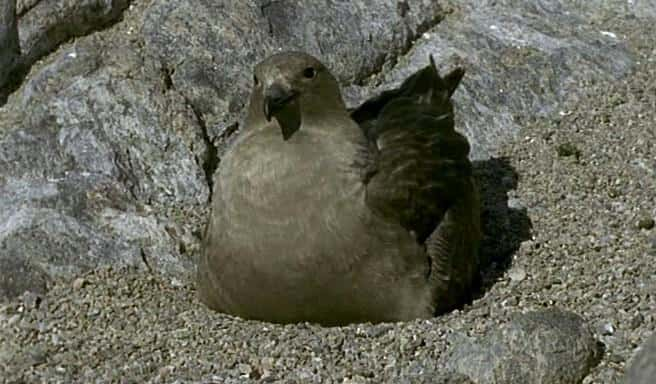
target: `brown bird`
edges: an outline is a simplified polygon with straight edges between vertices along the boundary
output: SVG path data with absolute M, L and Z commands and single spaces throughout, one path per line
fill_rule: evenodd
M 469 295 L 479 273 L 478 246 L 480 235 L 478 196 L 468 157 L 469 145 L 465 137 L 455 131 L 451 97 L 465 72 L 460 68 L 440 78 L 431 56 L 430 65 L 408 78 L 399 88 L 381 94 L 350 113 L 343 102 L 337 81 L 325 66 L 314 57 L 297 51 L 272 55 L 256 66 L 248 114 L 242 132 L 222 158 L 216 179 L 213 205 L 198 266 L 198 290 L 201 300 L 212 309 L 246 318 L 285 323 L 305 321 L 333 325 L 361 322 L 398 321 L 429 317 L 452 308 Z

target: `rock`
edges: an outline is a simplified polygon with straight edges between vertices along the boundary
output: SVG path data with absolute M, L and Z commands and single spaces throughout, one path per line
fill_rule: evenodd
M 107 26 L 121 17 L 123 12 L 130 2 L 129 0 L 116 0 L 110 1 L 92 0 L 71 1 L 67 0 L 36 1 L 29 7 L 23 7 L 19 23 L 19 30 L 21 53 L 21 65 L 28 67 L 45 55 L 51 52 L 64 42 L 74 37 L 82 36 Z
M 84 286 L 88 284 L 88 282 L 85 278 L 79 277 L 81 278 L 77 278 L 73 281 L 72 286 L 74 290 L 79 290 L 83 288 Z
M 604 322 L 604 323 L 599 325 L 598 330 L 599 334 L 603 336 L 609 336 L 614 334 L 615 332 L 615 328 L 612 323 L 608 322 Z
M 171 86 L 182 94 L 202 117 L 212 138 L 220 138 L 228 134 L 231 126 L 238 123 L 246 104 L 252 81 L 252 66 L 278 50 L 303 50 L 329 64 L 331 70 L 344 85 L 360 82 L 395 61 L 411 47 L 411 43 L 443 17 L 444 11 L 437 2 L 426 0 L 413 1 L 407 12 L 397 12 L 397 2 L 377 1 L 326 2 L 321 0 L 294 1 L 273 1 L 263 0 L 226 4 L 222 2 L 181 0 L 176 2 L 157 0 L 144 12 L 143 35 L 146 51 L 161 62 L 161 66 L 171 74 Z
M 639 229 L 649 230 L 655 227 L 655 223 L 654 219 L 650 218 L 643 218 L 638 221 L 637 225 Z
M 32 310 L 37 309 L 41 301 L 41 297 L 33 292 L 29 291 L 25 291 L 22 297 L 22 301 L 24 306 L 26 310 Z
M 624 380 L 624 384 L 652 384 L 656 375 L 656 332 L 646 341 L 639 348 L 636 354 L 633 358 L 625 375 Z
M 164 226 L 179 227 L 194 216 L 183 213 L 194 208 L 200 211 L 208 195 L 208 186 L 195 158 L 203 156 L 204 146 L 193 147 L 192 141 L 202 142 L 202 133 L 179 97 L 160 94 L 159 83 L 132 82 L 128 72 L 139 65 L 136 56 L 122 52 L 124 46 L 111 46 L 106 40 L 90 37 L 52 56 L 32 75 L 10 104 L 2 110 L 0 151 L 3 155 L 0 159 L 3 181 L 0 185 L 0 234 L 0 270 L 14 276 L 25 274 L 12 265 L 28 256 L 21 268 L 28 270 L 39 267 L 48 276 L 57 276 L 108 263 L 141 265 L 145 262 L 156 269 L 181 275 L 192 266 L 190 260 L 180 257 L 178 243 L 168 235 Z M 120 59 L 120 63 L 105 62 L 101 67 L 97 61 L 101 52 Z M 176 231 L 190 238 L 195 226 Z M 21 116 L 23 108 L 30 111 L 28 119 Z M 94 74 L 77 79 L 83 73 Z
M 9 76 L 12 72 L 20 54 L 16 16 L 16 4 L 15 0 L 0 0 L 0 90 L 0 106 L 3 102 L 5 93 L 4 88 L 9 80 Z
M 356 100 L 369 94 L 371 85 L 388 89 L 422 66 L 429 54 L 434 53 L 442 72 L 456 64 L 463 65 L 467 71 L 460 89 L 453 95 L 457 110 L 456 127 L 467 134 L 472 144 L 472 154 L 475 159 L 483 159 L 492 155 L 497 144 L 520 131 L 519 119 L 553 115 L 569 100 L 576 100 L 584 91 L 583 84 L 604 79 L 619 79 L 629 73 L 636 63 L 622 39 L 601 35 L 595 20 L 603 20 L 624 5 L 598 2 L 593 6 L 580 7 L 564 2 L 519 2 L 510 0 L 487 2 L 483 6 L 479 1 L 468 0 L 453 3 L 453 12 L 415 43 L 411 51 L 391 70 L 382 72 L 372 84 L 352 86 L 347 95 Z M 640 5 L 631 10 L 632 15 L 652 14 L 656 7 Z
M 577 159 L 581 156 L 581 152 L 574 144 L 570 143 L 564 143 L 557 146 L 557 152 L 559 157 L 574 157 Z
M 513 282 L 520 282 L 526 278 L 526 272 L 523 268 L 519 267 L 514 267 L 509 271 L 508 275 Z
M 37 265 L 31 263 L 28 258 L 21 254 L 4 254 L 3 246 L 0 246 L 0 298 L 17 297 L 27 291 L 42 294 L 46 292 L 47 285 L 50 280 L 49 275 Z
M 645 319 L 642 313 L 639 313 L 634 316 L 631 319 L 629 323 L 629 327 L 632 329 L 635 329 L 641 326 L 643 323 Z
M 524 383 L 560 384 L 579 383 L 594 365 L 599 353 L 596 343 L 590 330 L 581 317 L 575 314 L 557 309 L 549 309 L 515 316 L 511 322 L 477 340 L 470 339 L 463 336 L 453 336 L 456 342 L 447 359 L 447 366 L 457 372 L 467 376 L 473 381 L 479 384 Z

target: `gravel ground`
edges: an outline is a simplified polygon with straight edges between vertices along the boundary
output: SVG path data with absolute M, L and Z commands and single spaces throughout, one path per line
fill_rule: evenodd
M 513 313 L 556 306 L 578 313 L 586 319 L 605 349 L 601 361 L 583 383 L 617 383 L 636 348 L 656 329 L 656 228 L 656 55 L 647 33 L 633 43 L 642 60 L 635 75 L 618 84 L 581 84 L 590 92 L 576 103 L 549 118 L 528 122 L 518 139 L 500 151 L 519 176 L 517 188 L 508 194 L 511 208 L 525 208 L 532 223 L 531 236 L 514 251 L 509 270 L 490 274 L 489 289 L 468 307 L 429 321 L 327 328 L 306 324 L 281 326 L 232 318 L 206 310 L 197 300 L 192 285 L 130 269 L 100 269 L 71 281 L 58 281 L 44 298 L 26 294 L 20 300 L 0 307 L 0 379 L 7 383 L 68 382 L 297 382 L 358 383 L 399 382 L 399 376 L 415 383 L 442 369 L 451 334 L 458 331 L 475 337 L 498 328 Z

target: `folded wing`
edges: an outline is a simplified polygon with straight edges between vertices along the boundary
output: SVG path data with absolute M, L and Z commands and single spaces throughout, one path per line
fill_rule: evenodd
M 366 202 L 371 209 L 386 217 L 398 221 L 405 228 L 415 234 L 418 242 L 424 243 L 444 217 L 448 209 L 471 188 L 471 164 L 468 158 L 470 148 L 466 138 L 454 130 L 453 107 L 450 98 L 465 73 L 463 69 L 456 69 L 443 78 L 439 75 L 431 56 L 430 64 L 407 79 L 399 88 L 385 92 L 375 98 L 368 101 L 352 112 L 352 118 L 359 124 L 368 140 L 365 180 L 367 187 Z

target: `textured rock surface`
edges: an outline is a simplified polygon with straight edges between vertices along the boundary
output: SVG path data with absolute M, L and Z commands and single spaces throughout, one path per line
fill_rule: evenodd
M 656 332 L 642 345 L 637 353 L 633 358 L 624 379 L 624 383 L 629 384 L 651 384 L 656 376 Z
M 6 86 L 0 80 L 0 103 L 4 103 L 5 96 L 18 85 L 28 69 L 39 59 L 56 49 L 63 43 L 72 38 L 85 35 L 95 30 L 99 30 L 116 21 L 129 4 L 130 0 L 35 0 L 27 1 L 3 0 L 4 3 L 13 3 L 19 16 L 17 24 L 20 50 L 20 54 L 11 70 L 12 79 L 7 85 L 8 89 L 2 89 Z
M 2 89 L 4 88 L 15 65 L 20 52 L 19 53 L 18 33 L 16 19 L 16 4 L 14 0 L 1 0 L 0 3 L 0 103 L 2 100 Z
M 479 384 L 506 383 L 528 383 L 559 384 L 580 383 L 583 378 L 594 365 L 599 355 L 597 344 L 590 329 L 581 317 L 572 313 L 556 309 L 549 309 L 515 316 L 507 325 L 481 338 L 471 339 L 454 336 L 456 340 L 451 342 L 455 345 L 450 353 L 447 363 L 453 370 L 467 376 Z
M 230 132 L 238 122 L 250 91 L 253 65 L 277 50 L 302 50 L 321 58 L 323 62 L 330 63 L 331 70 L 345 84 L 362 81 L 369 74 L 379 71 L 384 64 L 392 61 L 409 49 L 412 41 L 441 18 L 444 12 L 438 2 L 428 0 L 412 1 L 412 7 L 402 7 L 395 2 L 377 1 L 328 2 L 320 0 L 298 1 L 278 1 L 228 2 L 179 0 L 175 1 L 154 1 L 144 13 L 142 31 L 146 51 L 160 61 L 164 70 L 170 74 L 172 87 L 184 95 L 206 124 L 211 138 L 218 139 Z
M 145 67 L 141 72 L 142 80 L 133 80 L 131 72 L 142 66 L 142 61 L 134 51 L 123 52 L 124 46 L 115 46 L 101 36 L 95 35 L 61 49 L 33 72 L 12 101 L 20 106 L 5 111 L 0 126 L 0 160 L 2 175 L 0 210 L 0 269 L 10 272 L 15 264 L 30 271 L 29 276 L 55 276 L 110 262 L 134 264 L 145 263 L 154 269 L 180 273 L 191 267 L 186 249 L 192 235 L 183 228 L 194 221 L 194 211 L 200 212 L 207 199 L 208 187 L 195 159 L 203 156 L 204 147 L 194 147 L 194 143 L 202 142 L 202 132 L 183 100 L 174 94 L 164 94 L 158 72 Z M 6 284 L 6 279 L 0 290 L 3 296 L 19 294 L 19 288 Z M 154 76 L 151 82 L 142 81 L 150 75 Z M 23 274 L 7 273 L 12 278 Z M 20 285 L 28 282 L 19 277 Z
M 460 110 L 460 129 L 472 138 L 473 155 L 478 158 L 485 158 L 494 153 L 500 142 L 518 132 L 523 118 L 550 115 L 566 102 L 575 100 L 586 92 L 586 83 L 619 79 L 631 70 L 635 62 L 622 39 L 605 29 L 604 23 L 594 22 L 594 18 L 606 18 L 613 8 L 601 3 L 594 13 L 581 11 L 576 3 L 558 2 L 494 1 L 459 1 L 448 8 L 452 11 L 444 21 L 423 35 L 395 68 L 382 74 L 370 82 L 374 84 L 382 82 L 381 88 L 401 82 L 413 70 L 426 64 L 428 55 L 432 54 L 447 67 L 457 63 L 468 69 L 463 86 L 454 96 Z M 369 94 L 369 83 L 366 88 L 352 87 L 349 91 L 356 95 Z

